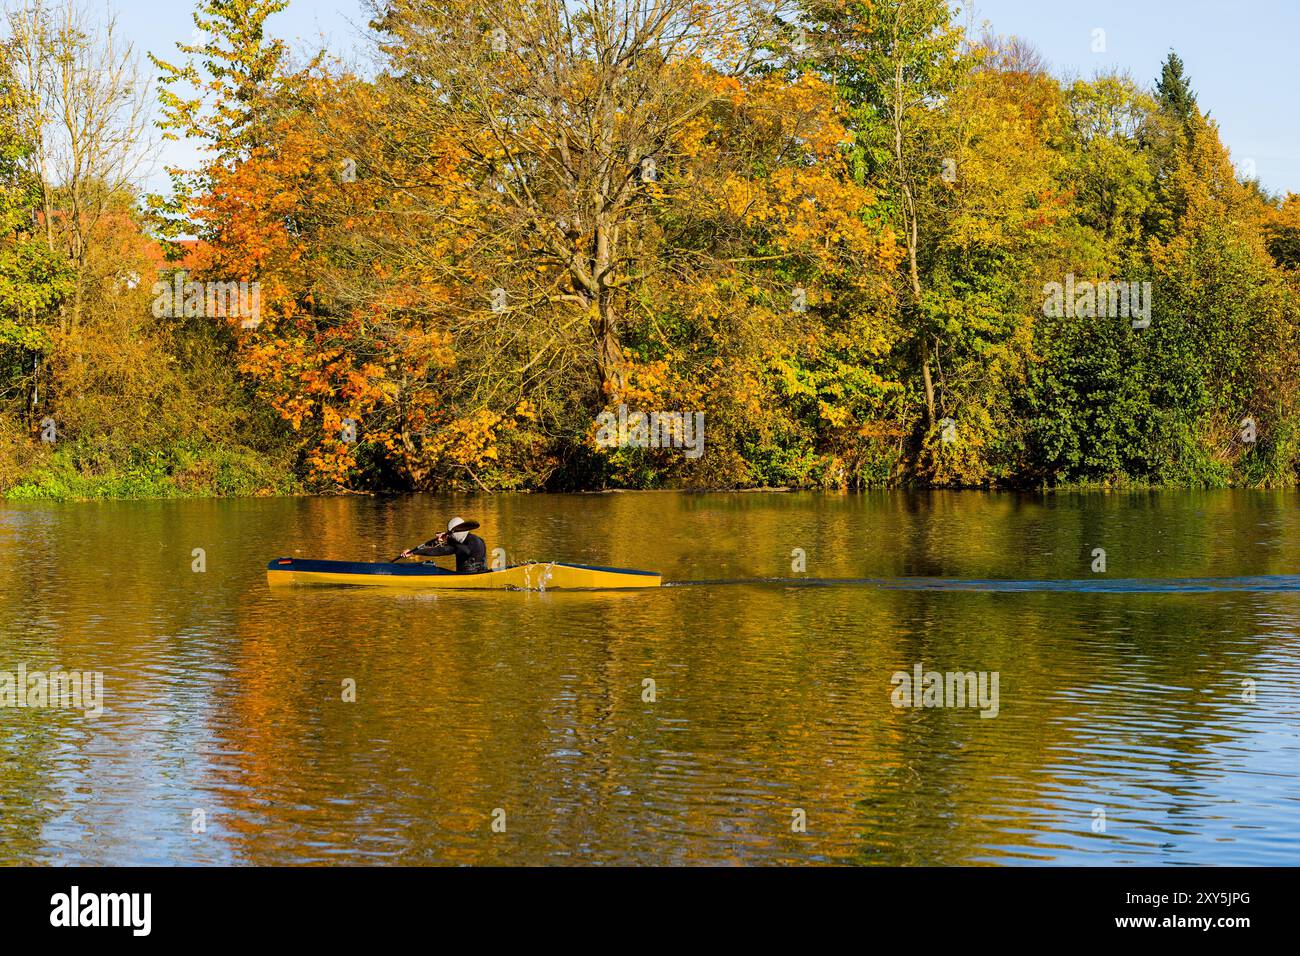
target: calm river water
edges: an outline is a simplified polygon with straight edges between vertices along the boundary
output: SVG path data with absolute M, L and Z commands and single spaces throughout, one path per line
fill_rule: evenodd
M 116 864 L 632 864 L 1300 863 L 1300 576 L 1300 523 L 1296 493 L 1164 492 L 1038 496 L 968 493 L 834 495 L 629 493 L 608 495 L 235 500 L 0 505 L 0 670 L 103 672 L 103 713 L 96 718 L 68 708 L 0 707 L 0 862 Z M 387 593 L 373 588 L 268 589 L 264 565 L 277 555 L 381 561 L 438 531 L 451 513 L 481 520 L 489 548 L 504 547 L 511 562 L 537 558 L 658 570 L 675 586 L 640 593 Z M 921 671 L 997 673 L 996 717 L 973 707 L 896 707 L 894 674 Z M 1180 578 L 1219 579 L 1184 589 Z M 1037 591 L 1040 580 L 1076 582 Z

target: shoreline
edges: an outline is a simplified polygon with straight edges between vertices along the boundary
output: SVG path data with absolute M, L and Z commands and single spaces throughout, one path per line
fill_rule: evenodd
M 516 495 L 541 496 L 645 494 L 658 493 L 688 495 L 769 495 L 815 493 L 831 496 L 869 495 L 875 493 L 903 493 L 918 494 L 940 492 L 967 494 L 1051 496 L 1055 495 L 1128 493 L 1253 491 L 1275 493 L 1300 492 L 1300 481 L 1295 484 L 1258 486 L 1127 483 L 1105 484 L 1085 483 L 1044 486 L 955 486 L 908 484 L 859 488 L 827 488 L 798 486 L 623 488 L 551 490 L 525 488 L 488 491 L 473 489 L 417 489 L 306 491 L 219 494 L 203 493 L 66 495 L 23 493 L 24 485 L 0 493 L 0 501 L 7 504 L 44 502 L 59 503 L 162 501 L 366 498 L 399 498 L 415 496 L 487 498 Z

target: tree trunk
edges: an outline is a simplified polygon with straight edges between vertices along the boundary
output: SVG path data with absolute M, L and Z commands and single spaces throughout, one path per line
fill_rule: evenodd
M 927 412 L 927 427 L 933 427 L 936 420 L 936 405 L 931 363 L 931 348 L 930 337 L 924 327 L 921 304 L 922 294 L 918 263 L 918 225 L 911 190 L 905 186 L 906 208 L 909 212 L 910 225 L 907 239 L 913 320 L 918 328 L 918 348 Z
M 899 184 L 903 197 L 903 212 L 906 237 L 911 294 L 912 316 L 918 327 L 918 349 L 926 402 L 927 428 L 933 428 L 936 419 L 935 394 L 931 369 L 929 336 L 923 326 L 923 318 L 921 306 L 922 294 L 918 263 L 919 217 L 910 183 L 911 182 L 903 140 L 904 93 L 903 88 L 903 61 L 900 55 L 895 63 L 893 110 L 892 122 L 894 135 L 893 150 Z M 895 20 L 893 37 L 894 49 L 898 49 L 899 37 L 898 24 Z
M 596 352 L 596 362 L 602 401 L 624 392 L 626 385 L 625 358 L 618 335 L 615 301 L 615 290 L 610 287 L 614 269 L 613 255 L 617 234 L 616 228 L 602 220 L 603 216 L 598 214 L 593 238 L 591 271 L 594 301 L 593 329 Z
M 930 427 L 934 426 L 936 413 L 935 392 L 932 378 L 928 342 L 924 335 L 921 341 L 922 359 L 922 373 L 927 409 L 927 423 Z
M 625 358 L 617 332 L 612 290 L 602 290 L 597 300 L 593 326 L 597 370 L 602 399 L 607 399 L 613 395 L 621 395 L 626 389 L 626 375 Z

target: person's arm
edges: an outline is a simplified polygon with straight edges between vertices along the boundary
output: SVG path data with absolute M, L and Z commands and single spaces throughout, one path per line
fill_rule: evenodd
M 412 549 L 406 553 L 410 555 L 433 556 L 444 556 L 456 553 L 455 544 L 449 540 L 445 534 L 441 534 L 435 538 L 421 546 Z
M 444 544 L 440 545 L 425 544 L 412 550 L 411 554 L 425 556 L 444 556 L 454 554 L 456 549 L 453 546 Z

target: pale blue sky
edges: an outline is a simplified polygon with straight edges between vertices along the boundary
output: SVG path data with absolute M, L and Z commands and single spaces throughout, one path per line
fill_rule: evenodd
M 1096 71 L 1125 70 L 1144 85 L 1152 83 L 1169 48 L 1181 55 L 1201 106 L 1217 120 L 1236 163 L 1251 161 L 1264 186 L 1275 191 L 1300 191 L 1300 73 L 1294 46 L 1300 36 L 1300 0 L 1028 0 L 980 0 L 972 5 L 977 21 L 987 20 L 996 32 L 1020 36 L 1032 42 L 1050 62 L 1053 73 L 1092 76 Z M 313 49 L 323 37 L 331 50 L 349 58 L 364 46 L 357 32 L 367 21 L 361 0 L 291 0 L 289 8 L 268 21 L 272 33 L 288 40 L 295 50 Z M 169 54 L 176 40 L 188 38 L 193 28 L 188 0 L 160 4 L 147 0 L 109 0 L 125 33 L 142 49 Z M 163 155 L 163 162 L 184 162 L 188 152 L 183 147 L 171 146 Z M 1106 52 L 1093 52 L 1093 30 L 1105 30 Z M 161 187 L 161 176 L 150 183 Z

